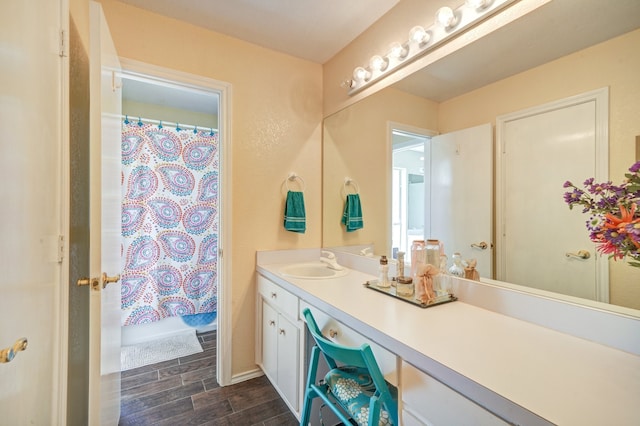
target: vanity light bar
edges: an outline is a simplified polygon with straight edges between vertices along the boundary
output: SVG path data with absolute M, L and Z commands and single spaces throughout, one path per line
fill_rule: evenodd
M 376 55 L 371 58 L 368 65 L 355 68 L 352 76 L 343 82 L 342 86 L 347 88 L 349 96 L 355 94 L 398 69 L 448 41 L 449 39 L 475 24 L 497 12 L 517 0 L 466 0 L 464 4 L 454 10 L 448 7 L 442 7 L 437 11 L 434 23 L 429 27 L 414 26 L 410 31 L 408 40 L 402 44 L 397 42 L 391 44 L 388 51 L 384 56 Z

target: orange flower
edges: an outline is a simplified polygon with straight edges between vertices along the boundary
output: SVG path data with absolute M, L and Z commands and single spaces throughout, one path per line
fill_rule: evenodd
M 619 206 L 621 214 L 619 218 L 608 212 L 605 216 L 607 220 L 604 226 L 609 229 L 617 229 L 619 233 L 623 234 L 627 232 L 624 229 L 627 225 L 640 222 L 640 218 L 634 219 L 634 216 L 637 209 L 637 204 L 633 203 L 630 211 L 628 210 L 622 205 Z

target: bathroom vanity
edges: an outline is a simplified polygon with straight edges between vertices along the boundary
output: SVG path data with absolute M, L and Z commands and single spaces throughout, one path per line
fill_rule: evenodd
M 256 360 L 297 417 L 302 407 L 305 382 L 307 340 L 301 312 L 306 306 L 311 309 L 325 335 L 343 344 L 356 345 L 369 342 L 387 380 L 398 387 L 401 425 L 444 424 L 600 425 L 604 424 L 627 425 L 636 424 L 640 418 L 640 319 L 584 307 L 473 281 L 455 279 L 453 287 L 459 301 L 424 309 L 365 288 L 364 283 L 375 278 L 375 262 L 362 256 L 337 252 L 338 263 L 348 268 L 348 273 L 332 278 L 298 278 L 281 273 L 287 265 L 318 260 L 320 249 L 261 252 L 257 253 L 257 325 Z

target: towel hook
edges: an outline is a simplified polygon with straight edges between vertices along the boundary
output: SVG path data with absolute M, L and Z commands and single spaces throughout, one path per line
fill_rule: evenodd
M 343 187 L 346 195 L 347 194 L 348 194 L 347 186 L 352 186 L 355 190 L 354 194 L 358 194 L 359 192 L 359 187 L 356 181 L 349 177 L 346 177 L 344 181 Z
M 300 182 L 301 188 L 304 193 L 305 187 L 305 182 L 303 178 L 299 176 L 294 172 L 291 172 L 285 181 L 285 185 L 288 191 L 292 190 L 289 187 L 289 182 L 298 179 Z

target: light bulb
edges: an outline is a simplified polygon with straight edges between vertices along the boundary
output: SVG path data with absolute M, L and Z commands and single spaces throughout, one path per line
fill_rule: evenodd
M 384 58 L 379 55 L 376 55 L 371 58 L 369 63 L 370 69 L 374 70 L 383 71 L 387 68 L 388 64 L 388 59 Z
M 353 76 L 354 80 L 362 82 L 368 81 L 371 76 L 371 75 L 365 68 L 361 67 L 357 67 L 353 72 Z
M 454 27 L 457 23 L 457 19 L 455 14 L 453 10 L 449 7 L 441 7 L 436 13 L 436 21 L 442 26 L 448 29 Z
M 414 26 L 410 31 L 410 40 L 411 40 L 419 44 L 424 44 L 428 42 L 430 38 L 430 37 L 429 33 L 421 26 Z
M 491 0 L 466 0 L 465 3 L 468 7 L 472 8 L 475 10 L 479 10 L 483 9 L 489 5 Z
M 402 59 L 406 57 L 408 53 L 408 50 L 401 44 L 397 42 L 395 42 L 390 45 L 390 51 L 389 55 L 399 59 Z

